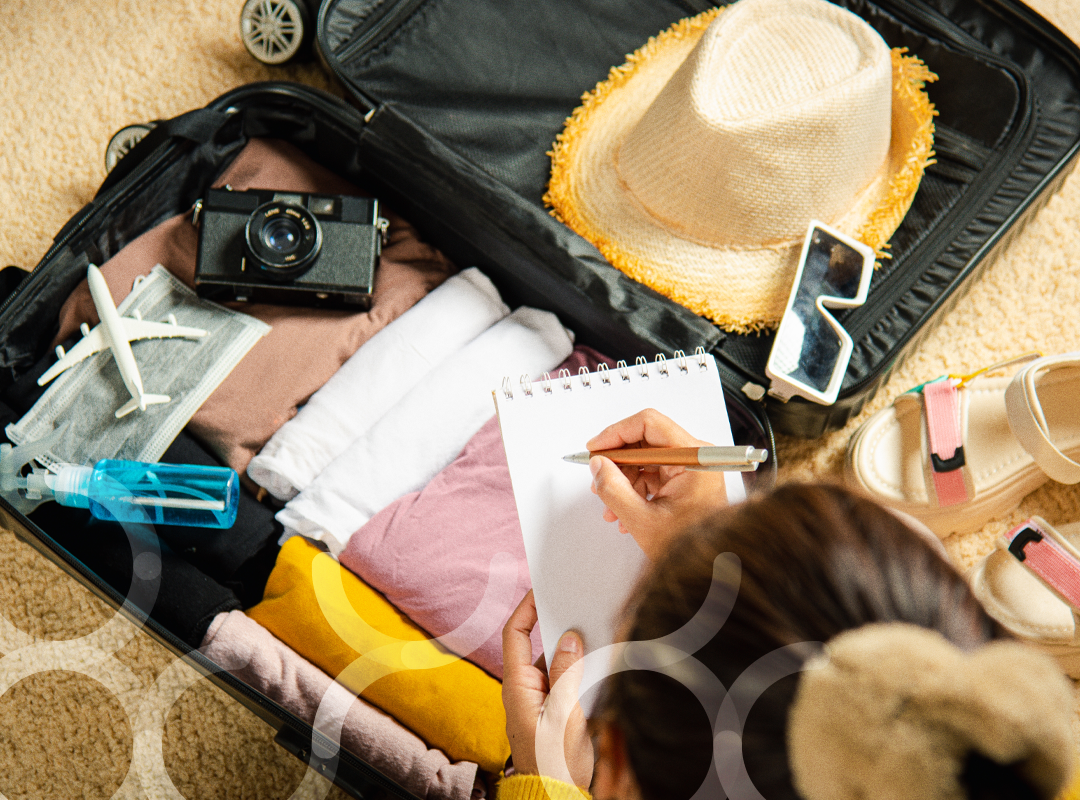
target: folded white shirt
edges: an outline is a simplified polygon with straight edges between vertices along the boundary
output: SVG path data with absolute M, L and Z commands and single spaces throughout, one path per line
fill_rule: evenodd
M 572 353 L 572 338 L 554 314 L 523 306 L 487 330 L 439 366 L 317 476 L 315 480 L 276 515 L 285 528 L 281 542 L 297 534 L 323 541 L 336 557 L 351 535 L 380 510 L 408 492 L 419 490 L 458 455 L 468 441 L 495 412 L 492 394 L 504 377 L 529 373 L 535 376 L 554 369 Z
M 246 471 L 255 482 L 281 501 L 293 498 L 354 441 L 362 435 L 428 373 L 510 312 L 488 277 L 473 266 L 449 278 L 358 349 L 292 419 L 285 423 L 251 461 Z

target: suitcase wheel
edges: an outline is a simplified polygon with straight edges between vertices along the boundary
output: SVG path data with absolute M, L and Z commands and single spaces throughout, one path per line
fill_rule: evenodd
M 106 148 L 105 155 L 106 172 L 111 172 L 122 157 L 128 152 L 148 133 L 157 125 L 154 121 L 143 124 L 135 124 L 124 127 L 112 136 Z
M 241 38 L 247 50 L 256 60 L 269 65 L 284 64 L 299 53 L 310 33 L 312 16 L 304 0 L 246 0 L 240 16 Z

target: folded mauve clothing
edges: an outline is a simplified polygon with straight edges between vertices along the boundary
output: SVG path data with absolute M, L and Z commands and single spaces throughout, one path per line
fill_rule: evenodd
M 295 536 L 284 544 L 267 585 L 263 601 L 247 611 L 248 615 L 297 652 L 338 680 L 341 684 L 388 713 L 427 742 L 455 760 L 476 762 L 485 772 L 498 773 L 510 754 L 500 683 L 473 664 L 450 653 L 400 613 L 388 601 L 311 542 Z
M 446 637 L 442 642 L 497 677 L 502 678 L 501 631 L 511 613 L 531 587 L 523 542 L 497 418 L 492 417 L 469 441 L 460 455 L 421 490 L 405 495 L 374 516 L 350 537 L 339 557 L 340 563 L 387 596 L 390 602 L 428 632 L 441 637 L 459 629 L 468 619 L 475 628 L 469 647 L 463 647 Z M 477 609 L 494 568 L 508 571 L 499 579 L 517 587 L 504 608 L 488 607 L 478 620 Z M 602 362 L 614 367 L 614 362 L 590 349 L 579 345 L 561 366 L 575 374 L 582 365 L 592 370 Z M 542 652 L 538 625 L 533 636 L 534 658 Z M 510 557 L 491 561 L 498 552 Z
M 305 490 L 276 515 L 285 527 L 285 537 L 299 534 L 322 541 L 337 555 L 350 535 L 379 511 L 403 495 L 423 487 L 461 452 L 468 440 L 494 412 L 492 392 L 505 376 L 526 372 L 536 374 L 552 369 L 571 354 L 572 340 L 555 315 L 529 307 L 520 307 L 459 350 L 435 369 L 326 468 Z
M 366 341 L 444 281 L 455 270 L 448 260 L 432 247 L 420 241 L 416 229 L 381 205 L 381 213 L 390 221 L 389 238 L 376 270 L 371 310 L 359 313 L 240 303 L 229 305 L 272 325 L 272 331 L 260 340 L 193 416 L 187 429 L 209 445 L 223 461 L 244 475 L 248 463 L 283 423 Z M 214 184 L 238 189 L 263 188 L 334 194 L 361 194 L 356 187 L 312 161 L 297 148 L 277 140 L 252 139 Z M 197 233 L 186 212 L 155 227 L 127 245 L 100 267 L 117 304 L 129 293 L 134 279 L 160 263 L 191 287 L 196 263 Z M 97 323 L 97 316 L 85 279 L 61 307 L 55 344 L 74 334 L 81 322 Z
M 248 466 L 248 477 L 281 500 L 290 500 L 311 483 L 317 475 L 439 364 L 510 312 L 489 279 L 475 267 L 455 274 L 365 343 L 292 419 L 281 427 Z
M 477 764 L 466 761 L 451 763 L 441 751 L 429 749 L 424 742 L 389 716 L 365 702 L 294 651 L 241 611 L 219 614 L 211 624 L 202 643 L 201 651 L 212 661 L 309 724 L 313 724 L 321 705 L 320 721 L 328 721 L 320 730 L 332 739 L 340 725 L 340 745 L 421 798 L 436 800 L 469 800 L 477 772 Z

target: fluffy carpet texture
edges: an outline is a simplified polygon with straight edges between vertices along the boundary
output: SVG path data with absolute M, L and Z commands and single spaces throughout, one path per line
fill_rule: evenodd
M 0 790 L 6 798 L 80 797 L 322 797 L 327 787 L 273 743 L 270 728 L 180 662 L 10 532 L 0 534 L 0 652 L 15 655 L 0 661 Z M 4 25 L 0 27 L 0 182 L 0 263 L 32 267 L 44 254 L 54 233 L 91 197 L 104 177 L 103 150 L 111 135 L 126 124 L 176 116 L 246 82 L 275 79 L 295 80 L 338 92 L 315 64 L 271 69 L 254 62 L 241 45 L 237 26 L 242 0 L 174 0 L 152 3 L 123 0 L 0 0 Z M 946 372 L 964 372 L 1032 348 L 1049 354 L 1080 350 L 1080 175 L 1076 173 L 906 363 L 858 419 L 843 430 L 812 442 L 785 438 L 777 444 L 782 481 L 839 477 L 845 445 L 857 424 L 907 388 Z M 1049 484 L 1027 497 L 1008 518 L 994 521 L 977 533 L 949 538 L 945 546 L 962 568 L 992 548 L 995 537 L 1009 526 L 1036 512 L 1055 524 L 1080 520 L 1080 488 Z M 1032 6 L 1080 42 L 1080 6 L 1073 0 L 1034 0 Z

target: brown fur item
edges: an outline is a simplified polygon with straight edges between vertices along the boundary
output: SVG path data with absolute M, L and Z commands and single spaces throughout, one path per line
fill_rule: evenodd
M 881 800 L 961 800 L 967 794 L 959 779 L 969 753 L 976 752 L 1002 765 L 1013 765 L 1042 797 L 1052 798 L 1066 786 L 1073 770 L 1076 745 L 1070 724 L 1072 689 L 1052 658 L 1019 642 L 995 641 L 970 653 L 963 652 L 935 631 L 903 623 L 866 625 L 833 638 L 821 659 L 809 662 L 799 682 L 788 725 L 788 755 L 796 790 L 808 800 L 853 800 L 871 797 Z

